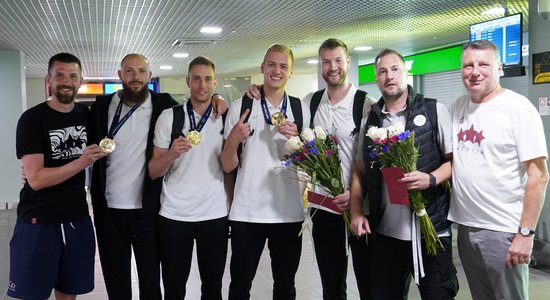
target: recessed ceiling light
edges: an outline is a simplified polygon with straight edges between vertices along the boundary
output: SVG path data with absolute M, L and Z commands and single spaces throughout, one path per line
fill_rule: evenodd
M 372 49 L 372 47 L 368 46 L 357 46 L 359 47 L 355 47 L 354 50 L 357 51 L 367 51 Z
M 317 64 L 319 61 L 316 59 L 311 59 L 307 61 L 307 64 Z
M 189 53 L 174 53 L 173 56 L 175 58 L 185 58 L 189 56 Z
M 210 33 L 214 34 L 219 33 L 222 31 L 222 28 L 218 27 L 202 27 L 200 31 L 202 33 Z
M 226 84 L 225 83 L 224 88 L 229 88 L 233 86 L 230 84 Z
M 173 68 L 173 66 L 163 65 L 159 67 L 161 70 L 172 70 Z
M 482 12 L 483 15 L 504 15 L 505 11 L 506 10 L 502 7 L 496 7 L 489 9 Z

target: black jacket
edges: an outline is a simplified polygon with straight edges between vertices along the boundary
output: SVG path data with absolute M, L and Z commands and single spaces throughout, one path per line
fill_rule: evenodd
M 107 136 L 108 122 L 108 108 L 114 94 L 104 96 L 98 96 L 91 108 L 90 129 L 89 135 L 91 143 L 99 144 L 100 140 Z M 147 140 L 146 151 L 146 158 L 145 169 L 152 156 L 153 140 L 155 127 L 157 119 L 163 110 L 172 107 L 178 103 L 167 93 L 156 93 L 150 90 L 152 103 L 152 111 Z M 107 159 L 103 158 L 95 162 L 93 166 L 91 189 L 92 204 L 95 211 L 107 209 L 107 202 L 105 197 L 106 177 L 106 163 Z M 142 205 L 144 213 L 158 213 L 160 206 L 160 195 L 162 187 L 162 177 L 152 181 L 149 176 L 145 176 L 144 180 L 142 196 Z
M 443 163 L 443 159 L 437 139 L 438 126 L 437 122 L 436 99 L 425 99 L 422 94 L 417 94 L 410 85 L 408 88 L 407 119 L 405 126 L 407 130 L 415 131 L 415 143 L 419 148 L 419 157 L 417 163 L 417 170 L 428 173 L 436 169 Z M 380 165 L 376 162 L 372 164 L 372 160 L 368 154 L 373 144 L 371 138 L 365 137 L 363 148 L 363 158 L 365 166 L 367 191 L 370 211 L 370 216 L 369 216 L 371 229 L 375 232 L 382 216 L 380 206 L 382 199 L 382 176 L 380 170 Z M 440 231 L 449 227 L 451 223 L 447 219 L 450 198 L 450 194 L 441 184 L 436 187 L 422 191 L 422 195 L 427 202 L 426 210 L 436 230 Z M 383 97 L 373 106 L 367 120 L 366 126 L 381 126 L 383 116 L 381 111 L 384 105 Z M 426 123 L 422 126 L 416 126 L 413 121 L 417 115 L 422 115 L 426 117 Z

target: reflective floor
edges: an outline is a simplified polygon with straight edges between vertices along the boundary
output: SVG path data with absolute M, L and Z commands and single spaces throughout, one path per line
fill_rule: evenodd
M 297 299 L 306 300 L 313 300 L 322 299 L 322 291 L 318 272 L 315 260 L 310 232 L 306 231 L 303 238 L 303 250 L 299 269 L 296 277 Z M 5 289 L 3 284 L 8 282 L 9 260 L 9 243 L 16 217 L 15 209 L 0 210 L 0 281 L 2 288 L 0 299 L 11 299 L 5 295 Z M 251 292 L 251 299 L 271 299 L 271 290 L 273 282 L 268 251 L 264 250 Z M 530 300 L 545 300 L 550 299 L 550 273 L 535 269 L 531 269 L 530 284 Z M 103 280 L 98 256 L 96 254 L 96 286 L 93 292 L 78 297 L 78 299 L 97 300 L 108 299 Z M 195 257 L 187 287 L 187 299 L 200 299 L 200 280 Z M 460 263 L 455 253 L 456 264 L 459 274 L 460 290 L 456 300 L 471 299 L 467 283 Z M 348 274 L 348 299 L 353 300 L 359 299 L 351 265 Z M 229 258 L 223 280 L 223 295 L 226 300 L 229 283 Z M 134 263 L 134 274 L 133 278 L 134 294 L 133 299 L 138 299 L 137 275 Z M 409 299 L 421 299 L 416 286 L 411 286 Z M 456 253 L 456 248 L 452 250 Z

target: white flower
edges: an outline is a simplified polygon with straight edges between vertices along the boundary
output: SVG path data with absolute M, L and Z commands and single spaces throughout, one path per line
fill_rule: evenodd
M 301 149 L 303 145 L 303 144 L 298 136 L 291 136 L 287 141 L 285 145 L 285 147 L 289 152 L 293 152 Z
M 385 139 L 387 136 L 387 129 L 385 128 L 381 128 L 374 126 L 373 126 L 368 129 L 366 136 L 370 137 L 374 142 L 374 140 L 378 140 Z
M 325 130 L 320 126 L 315 126 L 314 131 L 317 138 L 322 140 L 326 139 L 327 135 Z
M 306 141 L 308 142 L 313 140 L 315 139 L 315 135 L 314 131 L 310 128 L 307 128 L 307 127 L 303 129 L 301 133 L 301 137 Z
M 405 131 L 405 127 L 403 123 L 399 122 L 395 122 L 397 123 L 394 123 L 387 128 L 388 134 L 390 137 L 398 134 Z

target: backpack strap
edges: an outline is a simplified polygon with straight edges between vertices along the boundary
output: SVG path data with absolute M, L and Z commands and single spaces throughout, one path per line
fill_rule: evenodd
M 438 127 L 437 106 L 437 101 L 436 99 L 428 98 L 424 98 L 425 108 L 426 106 L 426 112 L 430 121 L 432 125 L 432 137 L 435 142 L 436 140 L 437 149 L 441 156 L 442 152 L 439 143 L 437 143 L 438 131 Z
M 310 117 L 311 115 L 310 123 L 310 127 L 313 128 L 315 114 L 317 110 L 321 100 L 323 94 L 325 90 L 326 89 L 321 89 L 313 94 L 310 103 Z
M 303 125 L 303 116 L 301 104 L 301 100 L 298 98 L 291 96 L 289 96 L 290 105 L 294 116 L 295 121 L 294 121 L 297 126 L 298 133 L 300 133 L 302 129 Z
M 172 107 L 173 114 L 173 118 L 171 136 L 170 147 L 174 140 L 181 136 L 185 120 L 185 114 L 183 106 L 183 104 L 181 104 Z
M 227 109 L 226 112 L 222 114 L 222 118 L 223 128 L 221 132 L 222 136 L 223 135 L 225 128 L 225 123 L 228 111 Z
M 352 136 L 356 134 L 359 131 L 363 114 L 363 109 L 367 93 L 365 91 L 361 90 L 358 89 L 355 94 L 354 99 L 352 111 L 354 124 L 355 124 L 355 128 L 354 129 L 351 133 Z
M 247 116 L 244 120 L 244 123 L 248 122 L 248 120 L 250 116 L 250 112 L 252 108 L 253 102 L 253 100 L 252 99 L 247 97 L 248 96 L 243 96 L 242 99 L 240 112 L 239 116 L 243 116 L 241 115 L 248 109 L 250 110 L 248 115 Z M 242 149 L 243 147 L 241 142 L 238 146 L 237 151 L 237 156 L 239 160 L 239 165 L 242 152 Z
M 174 101 L 171 95 L 172 94 L 166 93 L 157 93 L 158 96 L 161 101 L 164 101 L 168 103 L 168 102 L 172 102 Z

